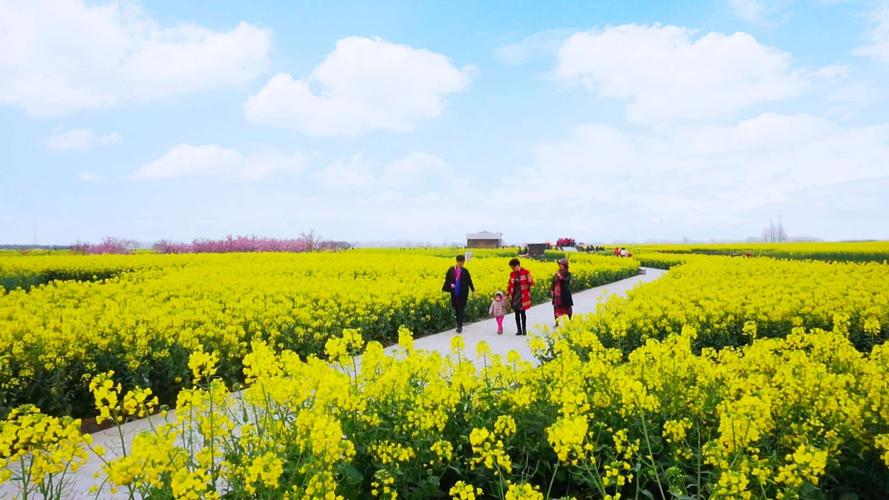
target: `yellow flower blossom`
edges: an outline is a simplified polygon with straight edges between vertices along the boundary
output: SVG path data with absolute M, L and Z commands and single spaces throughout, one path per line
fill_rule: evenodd
M 452 499 L 459 500 L 475 500 L 483 494 L 482 489 L 475 487 L 471 484 L 468 484 L 462 481 L 458 481 L 449 491 Z
M 510 483 L 504 498 L 507 500 L 543 500 L 544 496 L 539 490 L 540 489 L 527 483 L 515 484 Z

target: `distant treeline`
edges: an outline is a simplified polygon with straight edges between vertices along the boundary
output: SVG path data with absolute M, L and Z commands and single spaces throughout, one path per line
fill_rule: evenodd
M 195 240 L 190 243 L 184 243 L 161 240 L 152 246 L 151 251 L 164 254 L 203 253 L 260 252 L 304 252 L 346 250 L 353 247 L 349 242 L 326 240 L 312 232 L 302 233 L 298 237 L 289 239 L 266 238 L 254 236 L 234 236 L 230 235 L 223 239 L 217 240 Z M 97 244 L 79 241 L 70 247 L 72 253 L 89 255 L 104 254 L 130 254 L 137 251 L 137 242 L 130 240 L 109 237 Z
M 0 250 L 28 251 L 33 250 L 70 250 L 71 246 L 55 245 L 44 245 L 22 244 L 0 244 Z

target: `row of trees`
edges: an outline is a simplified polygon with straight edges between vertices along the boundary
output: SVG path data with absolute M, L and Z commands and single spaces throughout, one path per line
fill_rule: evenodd
M 350 243 L 341 241 L 325 240 L 314 232 L 302 233 L 296 238 L 288 239 L 264 238 L 253 236 L 236 236 L 228 235 L 225 239 L 217 240 L 195 240 L 190 243 L 184 243 L 162 240 L 153 245 L 154 252 L 165 254 L 198 253 L 264 252 L 303 252 L 345 250 L 353 247 Z M 79 241 L 71 246 L 71 251 L 80 254 L 124 254 L 133 253 L 137 248 L 138 244 L 132 240 L 107 237 L 101 243 L 95 244 Z
M 762 242 L 772 243 L 785 242 L 789 240 L 786 232 L 785 232 L 781 218 L 779 216 L 777 226 L 773 220 L 770 221 L 769 226 L 763 229 L 762 236 Z

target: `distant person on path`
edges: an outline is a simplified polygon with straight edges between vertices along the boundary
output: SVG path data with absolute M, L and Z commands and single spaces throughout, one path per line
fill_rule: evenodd
M 458 255 L 456 258 L 456 264 L 448 269 L 446 275 L 442 291 L 451 294 L 451 303 L 455 310 L 457 325 L 457 333 L 462 333 L 465 309 L 470 292 L 474 294 L 475 290 L 469 270 L 464 267 L 465 259 L 465 255 Z
M 516 335 L 527 335 L 527 327 L 526 310 L 531 307 L 531 288 L 534 284 L 534 280 L 529 271 L 521 267 L 520 261 L 514 257 L 508 264 L 513 270 L 510 276 L 507 293 L 511 306 L 514 310 L 517 329 Z
M 498 327 L 497 334 L 500 335 L 503 333 L 503 321 L 506 314 L 508 306 L 502 291 L 497 291 L 494 296 L 488 313 L 496 319 Z
M 553 277 L 551 284 L 551 292 L 555 321 L 561 316 L 566 314 L 570 320 L 573 314 L 573 301 L 570 288 L 571 280 L 571 274 L 569 270 L 569 264 L 568 260 L 563 258 L 558 261 L 559 268 Z

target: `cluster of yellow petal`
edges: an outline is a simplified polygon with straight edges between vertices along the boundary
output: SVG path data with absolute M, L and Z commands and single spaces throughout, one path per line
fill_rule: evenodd
M 254 340 L 261 340 L 277 351 L 287 348 L 304 356 L 326 353 L 332 359 L 342 360 L 358 351 L 366 340 L 395 344 L 401 325 L 419 334 L 450 329 L 454 320 L 450 302 L 441 291 L 443 277 L 458 250 L 358 250 L 349 252 L 292 254 L 272 253 L 235 254 L 78 256 L 72 255 L 22 256 L 0 252 L 0 282 L 20 276 L 56 277 L 55 281 L 28 289 L 0 289 L 0 415 L 19 404 L 32 403 L 49 413 L 91 417 L 90 392 L 85 383 L 100 373 L 113 370 L 126 389 L 137 383 L 153 389 L 164 402 L 171 403 L 176 391 L 213 374 L 206 372 L 206 365 L 217 365 L 219 375 L 230 384 L 241 380 L 242 361 Z M 505 288 L 509 274 L 507 253 L 479 251 L 468 263 L 478 294 L 469 301 L 466 313 L 469 320 L 485 317 L 494 291 Z M 590 287 L 636 274 L 638 261 L 580 254 L 571 259 L 576 287 Z M 555 262 L 528 261 L 526 266 L 541 279 L 556 272 Z M 546 286 L 538 286 L 533 297 L 536 302 L 546 301 Z
M 507 500 L 543 500 L 544 496 L 539 490 L 539 487 L 526 483 L 514 484 L 510 483 L 504 498 Z
M 656 282 L 594 316 L 569 322 L 535 342 L 542 361 L 537 366 L 513 354 L 503 357 L 482 346 L 483 366 L 476 366 L 465 354 L 464 338 L 455 336 L 449 354 L 416 350 L 409 330 L 399 329 L 396 355 L 385 355 L 381 342 L 366 339 L 350 326 L 326 337 L 326 357 L 280 348 L 279 343 L 252 338 L 242 357 L 244 391 L 231 395 L 224 374 L 227 359 L 221 348 L 189 349 L 192 385 L 179 391 L 175 421 L 138 436 L 121 458 L 110 460 L 103 470 L 109 485 L 142 497 L 380 498 L 570 498 L 687 497 L 768 498 L 828 497 L 852 488 L 867 494 L 883 492 L 889 471 L 889 355 L 882 333 L 861 344 L 866 316 L 883 323 L 884 271 L 875 264 L 838 264 L 696 256 L 662 280 L 673 288 Z M 35 410 L 16 410 L 0 426 L 1 479 L 22 479 L 15 462 L 53 450 L 60 438 L 73 461 L 88 443 L 68 421 L 57 421 L 70 431 L 47 433 Z M 89 382 L 99 413 L 117 423 L 138 414 L 153 398 L 145 389 L 124 390 L 116 373 L 101 372 Z M 726 299 L 707 296 L 707 290 L 729 294 L 734 300 L 757 302 L 757 294 L 743 295 L 758 283 L 769 298 L 773 288 L 785 291 L 792 309 L 770 317 L 765 306 L 783 307 L 775 297 L 749 307 L 767 316 L 744 316 Z M 637 331 L 641 297 L 654 302 L 655 322 L 673 316 L 677 324 L 621 344 Z M 820 292 L 808 281 L 813 274 L 827 286 L 846 286 L 843 293 Z M 845 273 L 855 278 L 864 298 L 851 293 Z M 54 485 L 58 469 L 37 467 Z M 783 283 L 771 286 L 764 280 L 769 268 Z M 714 277 L 733 280 L 730 285 L 713 288 Z M 783 282 L 797 280 L 801 290 L 784 289 Z M 615 327 L 602 335 L 600 320 Z M 687 302 L 673 297 L 678 293 L 694 297 Z M 788 318 L 780 329 L 772 319 Z M 816 318 L 830 318 L 820 329 Z
M 153 396 L 151 388 L 141 388 L 137 386 L 129 391 L 123 392 L 122 385 L 114 381 L 114 371 L 109 371 L 98 375 L 90 381 L 89 388 L 92 394 L 98 414 L 96 418 L 97 423 L 101 424 L 106 421 L 119 425 L 124 423 L 131 418 L 141 418 L 150 414 L 157 408 L 158 398 Z
M 481 465 L 490 470 L 501 470 L 507 473 L 512 472 L 512 463 L 508 455 L 505 451 L 504 441 L 498 438 L 498 434 L 491 432 L 485 428 L 473 428 L 469 437 L 469 441 L 472 446 L 474 454 L 471 462 L 472 466 L 476 466 Z
M 458 481 L 449 491 L 449 493 L 453 499 L 460 500 L 476 500 L 477 497 L 481 496 L 483 492 L 480 488 L 474 487 L 472 484 L 468 484 L 462 481 Z
M 628 497 L 641 488 L 653 494 L 794 497 L 813 487 L 827 486 L 847 469 L 866 470 L 886 466 L 889 388 L 885 381 L 889 358 L 882 345 L 863 355 L 839 332 L 796 329 L 784 339 L 759 339 L 744 348 L 694 352 L 695 329 L 690 329 L 661 341 L 651 339 L 626 358 L 600 344 L 580 352 L 559 347 L 560 355 L 539 366 L 509 362 L 493 354 L 486 368 L 478 368 L 464 357 L 404 349 L 395 357 L 385 356 L 377 341 L 365 345 L 360 370 L 352 373 L 314 357 L 303 359 L 291 351 L 277 353 L 258 340 L 245 358 L 251 386 L 234 397 L 218 376 L 179 393 L 176 421 L 136 437 L 126 456 L 109 461 L 104 470 L 109 484 L 145 496 L 168 494 L 185 498 L 211 498 L 216 494 L 275 497 L 350 497 L 363 494 L 386 498 L 449 494 L 455 498 L 569 496 Z M 3 424 L 4 458 L 11 443 L 27 442 L 28 436 L 8 438 L 13 429 L 22 436 L 22 413 Z M 93 381 L 99 405 L 107 405 L 117 387 L 106 373 Z M 33 441 L 28 450 L 51 448 L 50 443 Z M 514 394 L 526 391 L 533 396 L 518 402 Z M 29 420 L 34 433 L 42 428 Z M 74 429 L 70 439 L 82 439 Z
M 845 261 L 864 262 L 884 262 L 889 260 L 889 241 L 869 241 L 867 242 L 797 242 L 761 243 L 695 244 L 646 245 L 638 245 L 631 247 L 637 254 L 646 253 L 646 258 L 653 252 L 662 254 L 667 253 L 681 256 L 696 255 L 764 256 L 776 258 L 802 260 Z
M 626 298 L 615 298 L 600 305 L 597 314 L 586 317 L 576 330 L 594 334 L 608 347 L 617 347 L 627 354 L 650 338 L 664 338 L 692 326 L 697 330 L 696 347 L 730 347 L 748 343 L 757 338 L 786 336 L 795 327 L 835 330 L 845 335 L 862 350 L 867 350 L 889 337 L 889 267 L 882 263 L 837 263 L 802 261 L 782 261 L 764 258 L 710 257 L 692 256 L 688 263 L 674 268 L 663 278 L 629 292 Z M 575 335 L 573 341 L 584 342 L 583 336 Z
M 45 497 L 55 497 L 67 475 L 76 472 L 88 459 L 87 447 L 92 441 L 90 435 L 82 435 L 80 431 L 80 421 L 68 417 L 60 418 L 45 415 L 34 406 L 24 405 L 13 410 L 7 418 L 0 426 L 0 483 L 12 480 L 19 482 L 21 495 L 26 498 L 29 492 L 36 492 Z

